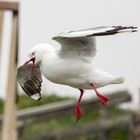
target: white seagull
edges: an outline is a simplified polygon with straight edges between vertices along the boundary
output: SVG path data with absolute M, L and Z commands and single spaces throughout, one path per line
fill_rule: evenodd
M 97 89 L 97 88 L 112 84 L 119 84 L 124 82 L 124 77 L 117 77 L 101 70 L 97 69 L 93 63 L 93 59 L 96 54 L 96 42 L 95 38 L 98 36 L 114 35 L 115 34 L 125 32 L 136 32 L 138 27 L 128 26 L 129 27 L 123 26 L 103 26 L 99 27 L 82 30 L 64 32 L 52 38 L 56 41 L 60 43 L 61 47 L 59 50 L 48 44 L 39 44 L 35 46 L 29 51 L 28 56 L 28 60 L 22 65 L 17 68 L 17 80 L 20 85 L 26 94 L 37 100 L 41 98 L 41 93 L 42 75 L 52 82 L 59 84 L 67 85 L 76 88 L 80 90 L 80 96 L 78 101 L 76 105 L 76 119 L 79 120 L 82 115 L 82 112 L 80 108 L 80 102 L 83 95 L 85 89 L 90 90 L 94 90 L 99 99 L 103 105 L 107 105 L 109 98 L 101 94 Z

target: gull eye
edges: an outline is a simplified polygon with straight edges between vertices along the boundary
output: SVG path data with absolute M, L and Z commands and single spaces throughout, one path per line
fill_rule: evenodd
M 34 56 L 35 54 L 35 52 L 32 52 L 31 55 Z

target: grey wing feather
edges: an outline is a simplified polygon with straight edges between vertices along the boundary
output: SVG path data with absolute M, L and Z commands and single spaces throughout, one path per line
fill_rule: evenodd
M 135 32 L 137 31 L 137 27 L 129 26 L 100 26 L 102 27 L 97 27 L 83 30 L 79 30 L 75 31 L 64 32 L 52 38 L 61 44 L 61 49 L 59 52 L 60 56 L 63 57 L 74 57 L 74 55 L 77 55 L 83 58 L 84 59 L 88 59 L 89 61 L 93 60 L 91 58 L 95 56 L 96 52 L 96 42 L 95 37 L 98 36 L 113 35 L 118 33 L 127 32 Z
M 58 42 L 61 44 L 61 48 L 58 54 L 62 57 L 69 57 L 76 58 L 76 56 L 83 58 L 85 58 L 89 59 L 96 55 L 96 39 L 94 38 L 90 38 L 80 37 L 78 38 L 62 38 L 62 41 L 61 38 Z
M 122 32 L 135 32 L 137 31 L 137 27 L 129 26 L 101 26 L 99 27 L 91 28 L 82 30 L 72 31 L 65 32 L 61 33 L 57 36 L 53 37 L 54 41 L 55 40 L 58 38 L 71 38 L 86 37 L 90 37 L 94 36 L 92 37 L 98 36 L 111 35 Z
M 29 63 L 23 71 L 22 66 L 19 66 L 17 69 L 17 81 L 25 93 L 29 96 L 36 100 L 42 99 L 41 98 L 41 92 L 42 80 L 42 76 L 39 65 L 36 65 L 34 70 L 31 76 L 30 74 L 30 70 L 32 65 L 30 64 Z

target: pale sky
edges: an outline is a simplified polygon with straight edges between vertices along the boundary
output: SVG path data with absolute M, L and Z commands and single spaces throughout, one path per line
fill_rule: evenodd
M 57 47 L 59 45 L 50 38 L 57 34 L 64 31 L 81 29 L 94 27 L 98 26 L 113 25 L 136 26 L 140 27 L 140 7 L 139 9 L 140 1 L 138 0 L 109 0 L 105 1 L 101 0 L 58 0 L 21 0 L 21 4 L 20 23 L 20 41 L 19 45 L 20 49 L 19 54 L 20 63 L 24 63 L 28 50 L 38 43 L 48 43 L 53 45 Z M 132 93 L 135 98 L 135 104 L 137 99 L 138 89 L 140 86 L 139 71 L 140 73 L 140 55 L 139 57 L 140 49 L 140 44 L 139 40 L 140 32 L 135 33 L 128 33 L 116 35 L 117 36 L 101 37 L 97 38 L 97 55 L 95 58 L 95 62 L 96 66 L 102 70 L 106 71 L 117 76 L 124 76 L 126 80 L 124 84 L 120 85 L 112 85 L 98 89 L 103 93 L 110 92 L 119 89 L 128 89 Z M 6 82 L 7 60 L 8 48 L 9 44 L 8 39 L 10 28 L 10 13 L 6 13 L 5 21 L 6 25 L 3 39 L 4 43 L 2 44 L 3 48 L 2 61 L 1 78 L 0 89 L 1 91 L 0 96 L 5 96 L 6 90 Z M 71 96 L 79 96 L 79 91 L 70 87 L 53 84 L 49 82 L 44 82 L 43 90 L 47 92 L 54 92 L 58 93 L 62 95 Z M 86 93 L 85 97 L 90 97 L 94 94 L 91 91 Z

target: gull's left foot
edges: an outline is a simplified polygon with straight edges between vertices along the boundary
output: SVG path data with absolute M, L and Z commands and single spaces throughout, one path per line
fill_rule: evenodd
M 98 97 L 101 103 L 105 106 L 107 105 L 110 100 L 109 98 L 100 94 L 97 90 L 95 84 L 90 84 L 92 88 L 93 88 L 96 93 L 96 94 Z

